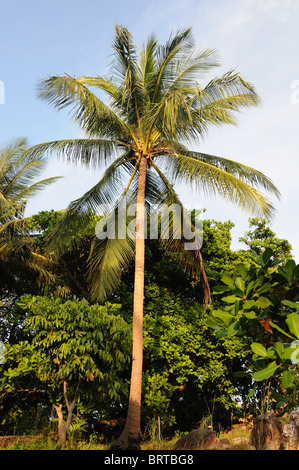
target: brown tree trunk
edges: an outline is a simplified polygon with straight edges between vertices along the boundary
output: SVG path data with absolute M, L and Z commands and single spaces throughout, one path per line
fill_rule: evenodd
M 58 434 L 59 440 L 61 444 L 61 450 L 65 450 L 66 444 L 67 433 L 72 420 L 73 412 L 78 397 L 80 381 L 79 379 L 78 383 L 73 400 L 70 404 L 67 396 L 67 384 L 64 380 L 63 386 L 63 390 L 64 396 L 68 411 L 66 423 L 64 420 L 62 409 L 62 404 L 58 405 L 53 404 L 58 418 Z
M 126 424 L 122 433 L 116 443 L 111 446 L 111 450 L 139 450 L 142 437 L 140 424 L 141 408 L 142 370 L 143 354 L 143 310 L 144 288 L 144 266 L 145 258 L 144 254 L 145 246 L 145 191 L 147 167 L 147 160 L 145 156 L 141 154 L 139 166 L 138 188 L 137 195 L 136 228 L 135 276 L 134 285 L 133 322 L 133 338 L 132 361 L 131 380 L 129 402 Z
M 58 405 L 53 404 L 58 418 L 58 437 L 61 444 L 61 447 L 63 451 L 65 449 L 66 435 L 66 430 L 65 430 L 63 414 L 62 409 L 62 404 Z

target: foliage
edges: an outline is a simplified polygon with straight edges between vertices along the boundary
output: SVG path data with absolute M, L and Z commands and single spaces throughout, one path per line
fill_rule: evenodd
M 239 240 L 247 245 L 251 251 L 256 253 L 260 255 L 264 252 L 266 248 L 270 248 L 273 252 L 273 256 L 278 259 L 285 260 L 292 259 L 291 252 L 292 248 L 289 242 L 285 239 L 279 239 L 276 235 L 270 228 L 266 219 L 256 218 L 249 218 L 249 225 L 251 230 L 247 231 Z
M 297 391 L 298 373 L 298 347 L 299 319 L 298 308 L 299 290 L 298 286 L 299 276 L 299 266 L 292 260 L 284 261 L 283 265 L 280 259 L 274 258 L 274 253 L 270 248 L 266 248 L 256 259 L 258 265 L 247 268 L 243 263 L 237 266 L 233 275 L 223 274 L 222 279 L 223 284 L 214 289 L 216 293 L 222 295 L 220 307 L 211 312 L 209 323 L 216 331 L 218 337 L 228 337 L 237 336 L 243 339 L 249 353 L 251 352 L 251 362 L 246 371 L 240 373 L 250 374 L 256 382 L 265 381 L 271 378 L 273 385 L 272 394 L 278 402 L 277 407 L 287 403 L 289 407 L 294 406 L 298 403 Z M 280 394 L 277 393 L 277 386 Z
M 65 243 L 89 218 L 105 213 L 107 226 L 119 209 L 118 202 L 126 198 L 130 204 L 136 202 L 140 161 L 146 159 L 147 165 L 145 205 L 159 211 L 174 204 L 181 208 L 182 218 L 186 218 L 186 212 L 173 186 L 175 182 L 184 182 L 209 194 L 218 194 L 225 199 L 240 206 L 270 216 L 274 209 L 272 203 L 263 191 L 279 196 L 276 186 L 261 172 L 229 159 L 193 151 L 185 146 L 201 139 L 211 125 L 235 124 L 235 111 L 260 103 L 259 98 L 253 86 L 238 73 L 230 71 L 218 78 L 212 79 L 204 87 L 198 83 L 201 75 L 212 70 L 218 64 L 213 50 L 198 50 L 195 45 L 191 28 L 186 28 L 172 33 L 164 45 L 160 45 L 154 35 L 150 36 L 138 55 L 131 33 L 124 27 L 116 26 L 113 48 L 114 55 L 109 76 L 88 77 L 52 76 L 42 80 L 39 86 L 39 97 L 58 109 L 68 108 L 73 114 L 74 120 L 89 138 L 54 141 L 36 145 L 30 150 L 33 155 L 48 152 L 56 152 L 68 161 L 106 169 L 101 180 L 81 197 L 71 203 L 54 230 L 52 239 L 56 252 L 63 250 Z M 91 291 L 95 299 L 103 300 L 118 286 L 123 270 L 134 257 L 134 242 L 127 232 L 127 237 L 109 237 L 103 240 L 94 237 L 90 257 L 90 275 Z M 184 247 L 184 238 L 170 237 L 165 245 L 172 249 L 176 248 L 189 261 L 184 265 L 203 277 L 199 248 L 186 254 Z M 181 226 L 181 221 L 171 220 L 173 233 L 177 233 Z M 103 93 L 107 98 L 107 102 L 102 100 Z
M 165 433 L 173 432 L 173 429 L 188 430 L 204 417 L 213 405 L 218 419 L 224 425 L 228 425 L 223 416 L 229 410 L 237 410 L 237 403 L 232 397 L 242 392 L 233 376 L 233 371 L 238 369 L 243 355 L 242 346 L 228 338 L 216 340 L 206 323 L 207 315 L 204 307 L 197 303 L 190 304 L 183 299 L 179 299 L 164 288 L 151 283 L 145 290 L 147 299 L 144 318 L 145 344 L 144 358 L 145 372 L 145 390 L 144 394 L 145 412 L 151 417 L 158 415 L 161 417 L 162 428 Z
M 244 209 L 249 209 L 270 217 L 274 210 L 273 204 L 263 191 L 279 196 L 279 192 L 273 183 L 259 171 L 228 159 L 192 151 L 186 147 L 204 136 L 210 125 L 235 124 L 234 113 L 244 107 L 258 105 L 259 99 L 253 86 L 237 73 L 230 71 L 221 77 L 212 80 L 203 88 L 199 83 L 200 75 L 217 65 L 212 50 L 196 50 L 191 30 L 186 28 L 173 33 L 163 46 L 151 35 L 138 53 L 131 34 L 125 27 L 116 26 L 113 45 L 114 55 L 110 75 L 93 77 L 52 76 L 42 81 L 39 87 L 39 96 L 59 110 L 70 107 L 74 120 L 88 138 L 48 142 L 31 148 L 32 155 L 49 151 L 62 152 L 68 161 L 80 162 L 93 167 L 106 167 L 103 178 L 81 197 L 71 203 L 54 230 L 52 241 L 57 251 L 63 251 L 70 234 L 74 234 L 79 226 L 100 213 L 106 217 L 99 223 L 106 231 L 101 230 L 94 236 L 89 261 L 89 280 L 93 300 L 104 301 L 118 286 L 124 270 L 135 257 L 135 278 L 133 328 L 133 360 L 128 416 L 124 432 L 114 448 L 139 448 L 142 365 L 142 320 L 143 316 L 145 209 L 154 208 L 157 215 L 175 204 L 180 213 L 180 217 L 173 217 L 166 225 L 166 230 L 172 229 L 172 236 L 161 238 L 167 248 L 175 249 L 181 253 L 181 264 L 203 282 L 205 304 L 211 303 L 210 289 L 204 270 L 200 248 L 200 238 L 196 230 L 192 231 L 193 250 L 185 250 L 186 234 L 180 230 L 186 225 L 186 212 L 173 186 L 177 182 L 184 182 L 198 189 L 220 196 Z M 135 231 L 129 228 L 127 206 L 137 203 Z M 122 226 L 121 234 L 115 234 L 115 225 Z M 101 99 L 104 93 L 109 102 Z M 120 205 L 126 208 L 122 214 Z M 189 222 L 188 229 L 195 228 Z
M 243 400 L 250 389 L 250 381 L 246 378 L 235 378 L 233 374 L 241 367 L 244 356 L 243 348 L 230 338 L 216 340 L 206 323 L 208 316 L 202 304 L 201 283 L 187 276 L 177 262 L 177 254 L 163 250 L 159 244 L 151 239 L 146 241 L 146 259 L 144 313 L 144 338 L 143 423 L 150 421 L 157 421 L 157 415 L 161 417 L 161 427 L 164 434 L 170 435 L 177 430 L 187 431 L 213 409 L 215 420 L 225 427 L 230 423 L 230 410 L 238 411 L 236 396 Z M 131 321 L 133 282 L 133 266 L 124 275 L 120 289 L 114 295 L 114 300 L 122 304 L 122 312 L 127 321 Z M 211 263 L 217 250 L 216 246 L 211 256 Z M 209 265 L 210 258 L 206 256 L 205 265 Z M 215 223 L 215 237 L 217 231 Z
M 50 261 L 36 250 L 34 240 L 31 236 L 28 218 L 24 217 L 27 201 L 38 194 L 43 189 L 57 180 L 57 178 L 49 178 L 38 180 L 46 165 L 46 160 L 45 156 L 28 154 L 28 142 L 26 138 L 18 138 L 8 143 L 0 148 L 0 291 L 1 307 L 3 315 L 10 314 L 11 309 L 22 294 L 28 292 L 36 293 L 41 284 L 48 282 L 51 276 L 49 269 Z
M 233 272 L 237 264 L 244 263 L 248 266 L 252 265 L 254 263 L 250 251 L 233 251 L 231 248 L 231 239 L 232 241 L 231 231 L 235 225 L 230 220 L 223 222 L 207 219 L 203 219 L 203 242 L 202 251 L 203 261 L 211 289 L 220 282 L 223 272 Z
M 145 307 L 144 331 L 145 340 L 144 357 L 145 372 L 143 382 L 144 393 L 142 421 L 144 428 L 149 421 L 156 422 L 158 414 L 161 419 L 161 428 L 164 435 L 172 435 L 175 431 L 188 431 L 208 414 L 213 414 L 214 423 L 219 423 L 224 427 L 229 426 L 232 409 L 236 415 L 241 411 L 236 406 L 238 400 L 244 403 L 249 401 L 246 397 L 252 387 L 251 376 L 235 377 L 233 373 L 250 367 L 252 354 L 250 343 L 261 343 L 267 350 L 271 345 L 262 343 L 266 331 L 257 321 L 257 329 L 260 333 L 260 340 L 255 336 L 244 344 L 245 335 L 222 336 L 216 339 L 210 327 L 211 315 L 201 306 L 202 290 L 201 283 L 188 277 L 177 261 L 178 253 L 167 251 L 155 240 L 146 240 Z M 48 425 L 52 407 L 50 395 L 33 372 L 14 378 L 14 387 L 4 400 L 6 412 L 1 411 L 1 421 L 9 415 L 16 425 L 16 431 L 21 433 Z M 253 265 L 255 270 L 261 269 L 258 258 L 253 256 L 252 251 L 231 251 L 230 244 L 232 223 L 205 219 L 203 252 L 205 267 L 213 286 L 219 283 L 223 271 L 227 271 L 233 280 L 235 267 L 243 261 L 248 272 Z M 77 404 L 78 414 L 88 420 L 89 427 L 94 425 L 94 413 L 103 419 L 124 417 L 126 409 L 127 382 L 122 381 L 120 402 L 94 391 L 94 381 L 87 381 L 81 388 L 80 400 Z M 16 368 L 21 356 L 31 358 L 32 333 L 27 320 L 28 312 L 17 304 L 2 324 L 2 330 L 11 346 L 15 345 L 16 361 L 9 360 L 4 367 Z M 120 310 L 113 310 L 113 314 L 119 313 L 130 324 L 132 320 L 132 307 L 134 283 L 134 268 L 133 262 L 124 274 L 119 289 L 109 298 L 110 302 L 123 305 Z M 44 231 L 48 236 L 52 222 L 61 217 L 60 213 L 44 212 L 34 217 L 34 226 L 42 231 L 36 234 L 36 242 L 40 236 L 42 244 L 45 240 Z M 78 263 L 78 253 L 90 250 L 90 240 L 87 233 L 78 252 L 74 250 L 68 252 L 69 263 Z M 281 263 L 275 260 L 288 281 L 279 284 L 280 291 L 285 284 L 292 288 L 295 278 L 288 273 L 285 260 Z M 72 286 L 67 270 L 60 264 L 60 278 L 56 282 Z M 117 374 L 117 381 L 129 378 L 129 364 L 124 362 Z M 215 308 L 221 295 L 216 288 L 213 296 Z M 294 298 L 295 292 L 284 291 L 285 297 Z M 3 428 L 13 430 L 7 421 Z M 84 280 L 78 272 L 78 281 L 83 284 Z M 288 329 L 276 322 L 288 334 Z M 230 287 L 226 283 L 222 288 Z M 26 343 L 29 350 L 23 347 Z

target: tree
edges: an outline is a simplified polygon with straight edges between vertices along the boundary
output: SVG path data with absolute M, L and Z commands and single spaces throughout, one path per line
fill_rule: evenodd
M 119 306 L 106 303 L 105 306 L 91 305 L 85 300 L 66 300 L 36 296 L 24 296 L 17 306 L 26 312 L 27 317 L 24 327 L 30 334 L 31 340 L 21 341 L 14 345 L 6 345 L 6 363 L 3 367 L 3 377 L 0 381 L 0 393 L 4 406 L 12 395 L 21 401 L 20 397 L 31 394 L 36 396 L 38 400 L 47 398 L 47 403 L 52 402 L 58 418 L 58 434 L 63 449 L 65 448 L 67 433 L 73 418 L 73 413 L 80 394 L 81 400 L 92 393 L 106 395 L 112 399 L 116 399 L 123 385 L 119 377 L 119 372 L 124 363 L 128 362 L 131 344 L 131 337 L 128 325 L 118 314 Z
M 209 285 L 204 271 L 200 249 L 200 237 L 195 230 L 191 237 L 195 249 L 185 252 L 186 234 L 182 233 L 182 228 L 186 223 L 187 215 L 172 183 L 182 181 L 210 194 L 216 193 L 244 209 L 255 210 L 270 217 L 274 207 L 271 202 L 260 190 L 270 191 L 277 196 L 278 192 L 273 183 L 259 171 L 231 160 L 190 150 L 184 145 L 201 139 L 211 125 L 235 123 L 234 112 L 241 108 L 259 104 L 259 100 L 253 86 L 237 73 L 230 71 L 221 77 L 213 79 L 205 86 L 199 85 L 198 78 L 217 64 L 212 50 L 196 50 L 190 28 L 174 32 L 164 45 L 159 45 L 155 37 L 151 35 L 138 54 L 131 35 L 125 27 L 117 26 L 113 47 L 115 56 L 110 77 L 89 77 L 51 76 L 40 83 L 40 97 L 60 110 L 70 106 L 74 113 L 74 119 L 87 134 L 88 138 L 50 142 L 32 147 L 32 153 L 51 151 L 61 152 L 69 161 L 100 167 L 109 164 L 101 180 L 83 196 L 70 204 L 68 210 L 58 225 L 54 238 L 57 249 L 63 245 L 63 239 L 98 211 L 109 208 L 105 228 L 108 235 L 105 239 L 94 239 L 90 260 L 92 290 L 95 298 L 104 299 L 119 283 L 123 268 L 135 257 L 135 281 L 133 315 L 133 330 L 132 373 L 128 415 L 125 428 L 114 448 L 138 448 L 141 437 L 140 423 L 143 335 L 144 254 L 145 212 L 154 205 L 157 211 L 175 205 L 180 213 L 180 218 L 170 217 L 172 235 L 166 240 L 161 233 L 161 238 L 167 248 L 180 250 L 185 256 L 181 261 L 194 276 L 200 275 L 203 283 L 206 303 L 211 301 Z M 126 237 L 115 237 L 116 222 L 115 217 L 121 210 L 119 202 L 126 198 L 137 205 L 134 236 L 126 229 Z M 108 105 L 101 99 L 102 93 L 108 95 Z M 121 219 L 128 222 L 126 209 Z M 91 88 L 100 94 L 92 93 Z
M 250 250 L 260 255 L 269 247 L 272 251 L 276 259 L 280 258 L 285 263 L 288 259 L 292 259 L 291 251 L 292 247 L 289 242 L 285 239 L 279 239 L 274 232 L 270 229 L 268 220 L 255 217 L 257 218 L 250 218 L 249 220 L 250 230 L 245 233 L 243 237 L 240 238 L 239 241 L 244 243 L 248 246 Z
M 5 305 L 13 303 L 28 287 L 28 277 L 32 285 L 36 283 L 39 277 L 47 278 L 47 270 L 48 260 L 34 249 L 34 240 L 30 235 L 30 230 L 28 226 L 28 219 L 24 217 L 27 201 L 50 184 L 54 183 L 58 178 L 48 178 L 38 181 L 39 177 L 45 168 L 47 161 L 45 157 L 39 154 L 27 154 L 28 146 L 27 138 L 18 138 L 4 145 L 0 150 L 0 281 L 0 295 Z
M 218 337 L 231 337 L 236 336 L 242 339 L 250 359 L 239 374 L 251 376 L 255 382 L 252 394 L 256 392 L 259 383 L 263 383 L 267 390 L 268 398 L 271 390 L 271 398 L 275 398 L 277 408 L 283 405 L 285 411 L 286 407 L 293 407 L 298 405 L 298 375 L 299 305 L 299 267 L 294 260 L 289 260 L 281 267 L 281 261 L 270 248 L 266 248 L 262 254 L 256 257 L 256 264 L 249 268 L 241 263 L 236 268 L 234 274 L 223 273 L 222 284 L 215 288 L 215 292 L 222 295 L 219 308 L 212 310 L 210 317 L 210 325 L 216 330 Z

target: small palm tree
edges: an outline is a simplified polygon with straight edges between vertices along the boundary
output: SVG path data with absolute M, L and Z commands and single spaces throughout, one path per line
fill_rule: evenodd
M 138 54 L 131 35 L 126 28 L 117 26 L 113 45 L 114 59 L 110 76 L 91 77 L 51 76 L 40 83 L 40 97 L 58 109 L 71 107 L 74 119 L 86 133 L 86 138 L 45 143 L 31 148 L 32 153 L 51 151 L 59 152 L 69 161 L 97 167 L 106 167 L 104 174 L 97 184 L 81 197 L 72 202 L 57 227 L 54 238 L 57 248 L 62 250 L 68 231 L 75 231 L 76 227 L 105 207 L 109 207 L 105 220 L 107 231 L 117 224 L 115 215 L 119 209 L 117 202 L 126 195 L 129 201 L 137 203 L 136 220 L 136 237 L 108 237 L 103 240 L 95 237 L 90 255 L 91 288 L 95 299 L 102 300 L 117 286 L 123 269 L 135 257 L 135 281 L 134 288 L 132 372 L 128 414 L 125 428 L 114 448 L 138 448 L 141 437 L 140 418 L 142 374 L 144 273 L 145 221 L 146 208 L 155 205 L 158 211 L 164 206 L 175 204 L 186 214 L 172 183 L 184 182 L 207 194 L 217 194 L 244 209 L 271 216 L 273 205 L 260 189 L 279 195 L 276 187 L 266 176 L 254 169 L 231 160 L 190 150 L 187 146 L 201 139 L 211 125 L 235 124 L 234 112 L 241 108 L 259 104 L 259 99 L 252 85 L 232 70 L 202 87 L 197 79 L 217 65 L 213 50 L 196 50 L 190 28 L 172 33 L 165 45 L 159 45 L 155 37 L 151 35 Z M 206 303 L 211 302 L 210 293 L 201 258 L 199 236 L 194 232 L 197 248 L 184 257 L 185 266 L 195 275 L 202 275 Z M 175 248 L 184 254 L 184 237 L 175 237 L 179 225 L 171 218 L 172 234 L 165 248 Z M 108 98 L 107 103 L 102 99 L 105 94 Z
M 46 163 L 46 159 L 39 155 L 30 155 L 27 153 L 28 149 L 28 142 L 26 138 L 18 138 L 0 148 L 0 259 L 1 287 L 9 286 L 13 289 L 19 281 L 20 275 L 27 273 L 32 270 L 41 275 L 47 275 L 46 266 L 48 262 L 44 256 L 33 250 L 34 240 L 30 235 L 30 230 L 28 224 L 28 219 L 24 217 L 27 201 L 50 184 L 56 181 L 58 178 L 49 178 L 38 181 L 37 179 L 45 168 Z

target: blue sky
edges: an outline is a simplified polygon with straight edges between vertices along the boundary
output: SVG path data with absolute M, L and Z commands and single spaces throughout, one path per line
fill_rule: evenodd
M 44 77 L 57 74 L 84 75 L 103 74 L 109 64 L 115 24 L 122 24 L 130 30 L 138 46 L 153 32 L 162 43 L 172 30 L 192 25 L 198 47 L 217 49 L 221 65 L 212 75 L 218 75 L 233 68 L 254 84 L 262 100 L 260 107 L 242 111 L 238 118 L 238 125 L 211 129 L 204 142 L 199 142 L 195 150 L 228 157 L 257 168 L 273 180 L 282 194 L 281 200 L 275 203 L 277 212 L 270 225 L 279 237 L 288 239 L 292 245 L 295 258 L 299 263 L 298 172 L 299 94 L 297 89 L 299 78 L 299 35 L 298 30 L 299 0 L 193 0 L 113 1 L 90 0 L 84 3 L 77 0 L 54 0 L 47 2 L 40 0 L 12 0 L 1 4 L 0 45 L 0 81 L 5 85 L 5 103 L 0 105 L 0 145 L 18 136 L 27 136 L 32 144 L 53 140 L 81 136 L 80 130 L 71 121 L 66 112 L 58 113 L 36 97 L 36 83 Z M 64 179 L 49 188 L 29 203 L 27 213 L 30 214 L 45 209 L 63 209 L 71 201 L 81 195 L 98 180 L 99 174 L 79 167 L 70 167 L 52 156 L 46 172 L 47 176 L 64 175 Z M 184 188 L 180 188 L 181 197 L 187 206 L 197 203 L 207 209 L 206 217 L 218 220 L 232 220 L 235 224 L 232 248 L 239 248 L 238 239 L 248 228 L 248 214 L 218 199 L 207 199 Z

